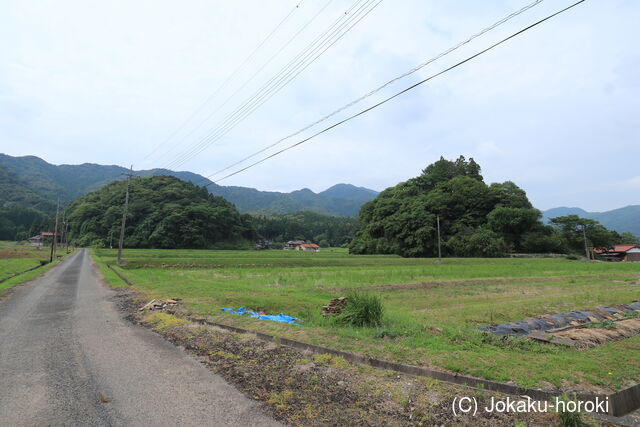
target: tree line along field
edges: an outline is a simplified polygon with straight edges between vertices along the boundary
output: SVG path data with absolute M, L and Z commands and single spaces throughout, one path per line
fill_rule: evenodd
M 638 301 L 640 287 L 631 283 L 640 277 L 640 263 L 614 263 L 574 261 L 562 258 L 504 258 L 482 259 L 467 258 L 447 259 L 440 265 L 436 259 L 407 258 L 391 255 L 350 255 L 344 250 L 336 249 L 315 253 L 280 251 L 136 250 L 125 250 L 126 265 L 117 269 L 149 298 L 181 298 L 189 312 L 213 316 L 218 322 L 394 361 L 439 368 L 499 381 L 512 381 L 522 386 L 571 387 L 592 391 L 613 391 L 640 381 L 640 337 L 636 336 L 590 349 L 580 350 L 543 344 L 516 338 L 502 339 L 476 331 L 478 326 L 519 320 L 526 317 Z M 355 289 L 380 296 L 385 306 L 385 323 L 379 328 L 358 328 L 342 326 L 320 314 L 321 307 L 331 298 L 344 295 Z M 298 325 L 281 324 L 222 313 L 221 307 L 243 307 L 275 314 L 282 312 L 302 319 Z M 115 261 L 116 250 L 95 249 L 91 252 L 110 284 L 120 287 L 124 283 L 104 265 Z

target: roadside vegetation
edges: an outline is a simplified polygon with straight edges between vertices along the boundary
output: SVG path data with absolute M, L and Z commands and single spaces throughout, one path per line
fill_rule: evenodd
M 23 245 L 16 242 L 6 241 L 0 241 L 0 298 L 3 294 L 3 291 L 15 285 L 38 276 L 55 264 L 55 262 L 31 271 L 26 271 L 42 264 L 48 262 L 50 254 L 48 247 L 38 247 Z
M 125 267 L 114 267 L 149 298 L 180 298 L 188 311 L 194 314 L 212 316 L 215 321 L 394 361 L 434 367 L 494 380 L 511 381 L 524 386 L 575 387 L 592 391 L 612 391 L 640 380 L 640 366 L 637 362 L 640 340 L 637 336 L 586 350 L 571 349 L 514 338 L 503 339 L 478 332 L 477 326 L 519 320 L 526 317 L 631 302 L 640 297 L 640 288 L 632 283 L 640 276 L 640 264 L 572 261 L 562 258 L 447 258 L 441 265 L 435 259 L 405 258 L 393 255 L 353 255 L 341 249 L 316 253 L 274 251 L 125 250 Z M 322 317 L 320 309 L 333 297 L 348 296 L 353 291 L 372 297 L 381 302 L 382 320 L 364 327 L 341 321 L 339 317 Z M 298 325 L 281 324 L 222 313 L 221 307 L 242 307 L 271 314 L 284 313 L 302 319 Z M 110 284 L 120 286 L 124 284 L 104 263 L 114 263 L 116 250 L 95 249 L 92 253 Z

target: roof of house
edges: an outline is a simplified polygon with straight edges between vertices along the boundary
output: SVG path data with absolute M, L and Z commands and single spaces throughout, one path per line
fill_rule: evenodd
M 635 248 L 639 247 L 639 245 L 633 244 L 621 244 L 619 245 L 614 245 L 613 248 L 609 249 L 605 248 L 595 248 L 594 251 L 595 252 L 599 254 L 607 253 L 611 254 L 612 253 L 623 253 Z
M 300 246 L 308 248 L 318 248 L 320 247 L 316 244 L 312 243 L 304 243 L 306 244 L 301 244 Z
M 52 232 L 41 232 L 41 235 L 44 236 L 52 236 L 55 234 Z
M 298 240 L 294 241 L 288 241 L 287 244 L 294 245 L 298 245 L 305 244 L 305 242 L 303 241 Z

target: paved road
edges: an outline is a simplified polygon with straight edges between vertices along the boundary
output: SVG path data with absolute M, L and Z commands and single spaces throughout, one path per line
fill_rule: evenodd
M 93 269 L 87 251 L 81 250 L 35 282 L 19 288 L 11 297 L 0 303 L 0 425 L 15 426 L 74 425 L 143 425 L 148 426 L 203 425 L 278 425 L 275 421 L 262 414 L 256 404 L 191 357 L 149 330 L 133 325 L 122 319 L 110 298 L 114 293 L 100 282 Z M 102 403 L 100 396 L 104 396 L 108 402 Z

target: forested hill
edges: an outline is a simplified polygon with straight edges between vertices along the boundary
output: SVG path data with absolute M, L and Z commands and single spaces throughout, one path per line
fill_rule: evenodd
M 541 212 L 532 206 L 525 192 L 512 182 L 486 184 L 482 176 L 480 166 L 472 159 L 467 160 L 462 156 L 453 161 L 442 158 L 425 168 L 421 175 L 384 190 L 373 200 L 364 204 L 358 216 L 359 227 L 350 245 L 350 252 L 360 254 L 395 253 L 404 256 L 436 256 L 441 251 L 445 256 L 472 257 L 502 256 L 506 253 L 580 253 L 584 248 L 584 238 L 594 247 L 609 247 L 619 243 L 634 243 L 638 238 L 627 233 L 621 235 L 604 227 L 596 221 L 562 213 L 550 220 L 551 226 L 541 223 Z
M 254 229 L 251 215 L 242 215 L 228 202 L 222 198 L 210 194 L 202 188 L 170 176 L 153 176 L 132 179 L 130 192 L 131 196 L 126 223 L 125 246 L 139 248 L 233 248 L 252 245 L 257 236 Z M 67 219 L 69 223 L 69 238 L 72 243 L 81 246 L 106 246 L 111 242 L 117 241 L 120 228 L 126 185 L 124 181 L 115 181 L 72 202 L 67 209 Z
M 597 220 L 606 227 L 620 233 L 629 232 L 640 237 L 640 205 L 631 205 L 626 207 L 603 212 L 588 212 L 580 208 L 572 208 L 562 207 L 550 209 L 543 212 L 543 219 L 548 222 L 550 218 L 569 215 L 576 215 L 582 218 Z
M 0 204 L 5 206 L 7 202 L 17 202 L 30 207 L 37 205 L 36 209 L 50 215 L 55 209 L 55 201 L 59 197 L 63 205 L 90 192 L 98 189 L 115 180 L 123 179 L 122 173 L 128 172 L 126 168 L 112 165 L 102 165 L 86 163 L 79 165 L 53 165 L 35 156 L 13 157 L 0 153 Z M 323 214 L 346 217 L 354 217 L 363 203 L 374 198 L 377 193 L 372 190 L 347 184 L 339 184 L 319 193 L 315 193 L 308 189 L 304 189 L 288 193 L 261 191 L 251 188 L 216 185 L 200 175 L 189 172 L 176 172 L 163 169 L 133 171 L 140 176 L 168 175 L 200 185 L 209 184 L 208 188 L 211 194 L 220 196 L 232 203 L 243 213 L 277 214 L 310 211 Z

